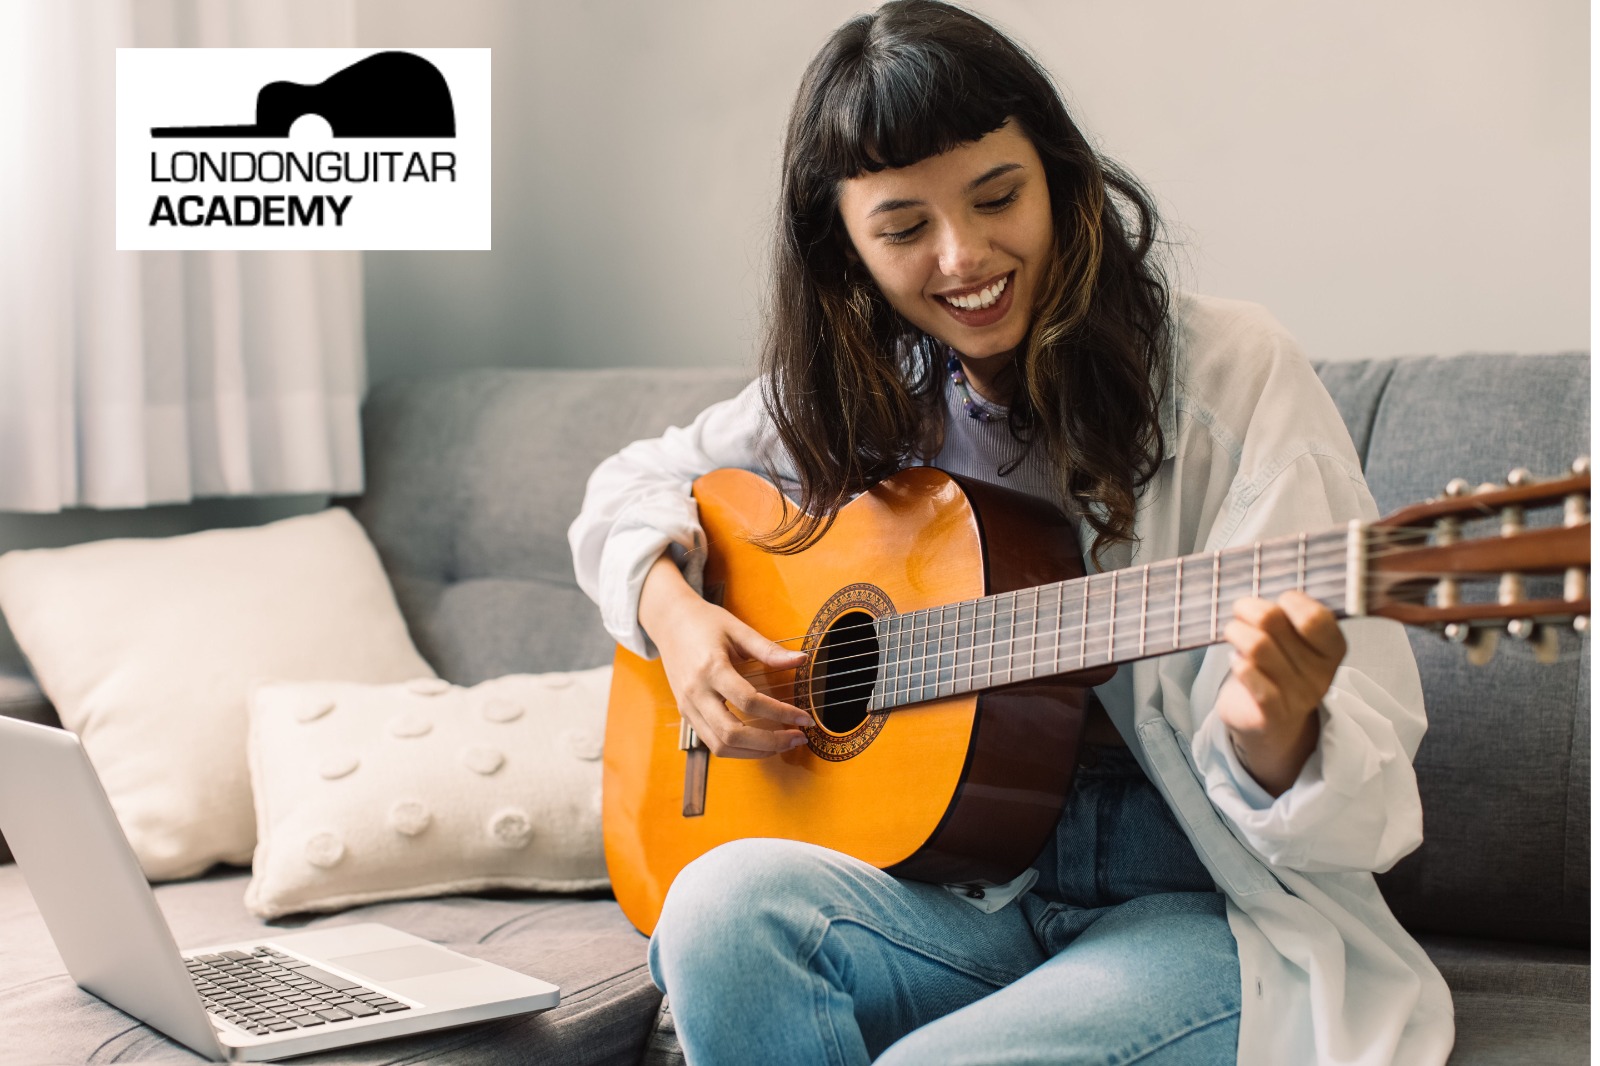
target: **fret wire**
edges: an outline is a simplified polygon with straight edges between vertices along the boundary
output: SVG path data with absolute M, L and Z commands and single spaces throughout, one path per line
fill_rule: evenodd
M 971 609 L 971 600 L 957 605 L 956 628 L 957 651 L 954 675 L 956 691 L 972 691 L 972 658 L 975 650 L 971 636 L 971 627 L 967 625 L 965 634 L 962 630 L 967 619 L 966 612 Z M 965 643 L 967 675 L 964 684 L 961 678 L 962 647 Z M 963 640 L 964 635 L 967 639 Z
M 956 689 L 957 666 L 959 654 L 959 602 L 941 607 L 940 697 L 952 695 Z M 948 668 L 945 664 L 948 659 Z
M 1261 552 L 1261 545 L 1259 542 L 1254 545 L 1253 560 L 1252 585 L 1252 597 L 1259 598 L 1260 594 L 1260 574 Z
M 1139 656 L 1144 658 L 1146 642 L 1146 616 L 1148 608 L 1148 599 L 1150 572 L 1150 564 L 1145 564 L 1141 592 L 1139 638 Z
M 1173 615 L 1173 648 L 1179 647 L 1181 629 L 1180 625 L 1183 575 L 1183 560 L 1180 556 L 1176 563 L 1176 572 Z
M 1034 596 L 1034 610 L 1030 610 L 1027 614 L 1027 659 L 1027 676 L 1032 677 L 1038 677 L 1038 585 L 1029 590 Z
M 1305 579 L 1307 544 L 1308 534 L 1302 532 L 1298 537 L 1297 580 L 1296 588 L 1303 593 L 1305 589 Z
M 917 689 L 916 700 L 920 701 L 926 698 L 926 647 L 928 631 L 926 611 L 919 611 L 918 616 L 920 635 L 914 635 L 913 644 L 913 653 L 918 665 L 916 677 L 917 681 Z
M 985 615 L 989 620 L 989 636 L 981 645 L 984 655 L 984 686 L 994 682 L 995 668 L 995 610 L 994 599 L 984 597 L 973 612 L 973 634 L 974 640 L 981 630 L 981 625 Z M 978 659 L 973 658 L 973 673 L 978 672 Z
M 1218 596 L 1220 585 L 1221 551 L 1216 550 L 1213 554 L 1211 610 L 1211 619 L 1210 634 L 1213 641 L 1217 638 Z
M 1086 576 L 1083 580 L 1083 592 L 1082 615 L 1079 631 L 1079 668 L 1082 669 L 1086 665 L 1088 620 L 1090 588 L 1092 581 L 1092 576 Z
M 914 647 L 914 637 L 918 614 L 914 611 L 901 626 L 900 642 L 904 656 L 904 668 L 901 686 L 903 703 L 913 702 L 912 685 L 915 672 Z
M 1115 632 L 1117 597 L 1119 571 L 1112 571 L 1112 577 L 1110 599 L 1110 615 L 1108 637 L 1108 661 L 1115 660 Z
M 1007 619 L 1008 625 L 1006 644 L 1006 675 L 1007 683 L 1010 683 L 1013 677 L 1015 650 L 1015 626 L 1016 604 L 1015 593 L 1011 593 L 1012 605 L 1010 614 Z

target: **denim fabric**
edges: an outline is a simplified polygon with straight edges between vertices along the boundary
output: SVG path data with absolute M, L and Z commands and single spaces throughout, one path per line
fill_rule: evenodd
M 1127 752 L 1113 750 L 1082 770 L 1055 839 L 1040 858 L 1041 882 L 1017 903 L 989 915 L 937 886 L 897 880 L 857 860 L 810 844 L 765 839 L 730 842 L 685 868 L 670 891 L 650 949 L 651 973 L 672 1001 L 677 1030 L 689 1063 L 858 1064 L 987 1063 L 1232 1063 L 1237 1045 L 1239 985 L 1237 954 L 1220 895 L 1152 787 Z

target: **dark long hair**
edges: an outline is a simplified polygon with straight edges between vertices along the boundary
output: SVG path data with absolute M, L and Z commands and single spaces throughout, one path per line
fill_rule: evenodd
M 1159 467 L 1164 445 L 1158 410 L 1170 371 L 1167 285 L 1152 252 L 1159 222 L 1152 200 L 1129 174 L 1096 153 L 1070 118 L 1048 74 L 1005 35 L 964 9 L 931 0 L 896 0 L 839 28 L 807 67 L 789 120 L 785 146 L 772 302 L 763 354 L 765 403 L 800 478 L 800 507 L 757 541 L 771 551 L 794 553 L 816 542 L 849 498 L 935 449 L 944 360 L 943 346 L 898 315 L 851 257 L 837 202 L 841 182 L 864 173 L 908 166 L 1015 122 L 1035 146 L 1045 169 L 1053 217 L 1054 251 L 1041 283 L 1031 327 L 1014 360 L 1018 384 L 1010 404 L 1010 429 L 1025 449 L 1042 448 L 1056 479 L 1058 503 L 1091 524 L 1096 558 L 1113 541 L 1131 539 L 1137 495 Z

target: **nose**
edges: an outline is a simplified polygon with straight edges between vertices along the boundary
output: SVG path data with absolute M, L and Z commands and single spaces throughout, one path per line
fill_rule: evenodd
M 938 251 L 940 272 L 946 277 L 960 279 L 972 279 L 981 273 L 990 251 L 990 242 L 985 228 L 980 221 L 969 219 L 952 220 L 944 229 Z

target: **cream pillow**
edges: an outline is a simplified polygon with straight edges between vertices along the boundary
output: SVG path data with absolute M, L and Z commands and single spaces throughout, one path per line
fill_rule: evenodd
M 172 538 L 106 540 L 57 549 L 13 551 L 0 556 L 0 609 L 64 724 L 79 734 L 148 877 L 166 879 L 196 875 L 217 862 L 247 864 L 255 847 L 255 821 L 246 760 L 246 692 L 258 681 L 332 679 L 382 683 L 434 675 L 411 641 L 378 556 L 359 523 L 342 507 L 256 527 L 212 530 Z
M 576 891 L 607 886 L 601 834 L 601 749 L 611 667 L 571 673 L 511 675 L 464 689 L 434 678 L 381 686 L 334 683 L 274 684 L 257 687 L 251 695 L 250 766 L 257 804 L 257 850 L 244 901 L 251 912 L 266 919 L 294 912 L 336 910 L 373 901 L 505 888 L 544 891 Z

